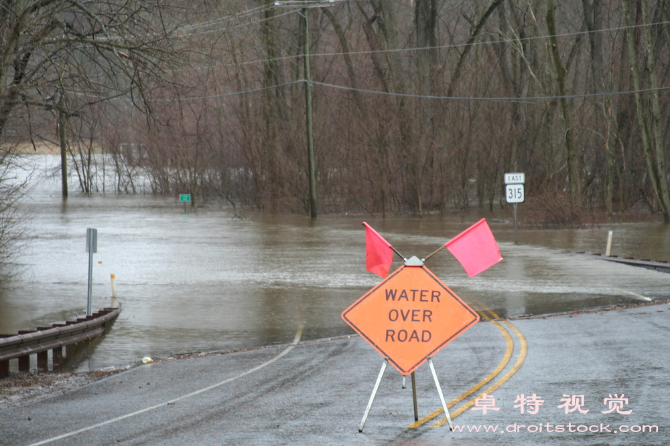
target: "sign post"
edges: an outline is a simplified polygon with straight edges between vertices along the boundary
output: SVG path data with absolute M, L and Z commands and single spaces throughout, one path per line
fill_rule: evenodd
M 523 203 L 525 200 L 525 192 L 524 188 L 525 178 L 525 173 L 504 173 L 504 179 L 506 186 L 506 191 L 505 191 L 507 203 L 513 203 L 514 207 L 514 243 L 518 245 L 517 215 L 517 203 Z
M 479 321 L 479 315 L 466 304 L 450 289 L 443 283 L 416 257 L 412 257 L 388 277 L 342 312 L 342 318 L 374 348 L 383 356 L 384 362 L 364 416 L 359 428 L 361 433 L 387 363 L 391 363 L 403 376 L 411 374 L 414 394 L 415 419 L 418 418 L 416 403 L 416 391 L 414 371 L 428 360 L 442 403 L 444 399 L 431 358 L 441 349 Z M 451 421 L 445 404 L 443 404 L 445 415 L 451 427 Z
M 97 252 L 97 229 L 91 228 L 87 228 L 86 249 L 88 253 L 89 258 L 88 265 L 88 288 L 87 311 L 87 316 L 92 316 L 92 281 L 93 259 L 93 254 Z
M 453 432 L 453 426 L 432 359 L 436 353 L 479 321 L 479 315 L 424 266 L 425 261 L 446 247 L 464 268 L 469 277 L 474 277 L 502 260 L 498 246 L 486 221 L 482 219 L 449 241 L 424 259 L 420 259 L 415 256 L 407 259 L 365 222 L 366 232 L 366 269 L 385 279 L 342 312 L 342 319 L 383 356 L 384 361 L 359 428 L 362 432 L 387 364 L 391 363 L 403 376 L 403 390 L 405 386 L 405 376 L 411 375 L 413 392 L 414 417 L 418 420 L 415 370 L 428 361 L 449 427 Z M 404 264 L 388 276 L 394 252 L 403 259 Z
M 179 201 L 183 203 L 184 203 L 184 210 L 186 213 L 187 209 L 187 204 L 191 202 L 191 195 L 189 194 L 180 194 L 179 197 Z

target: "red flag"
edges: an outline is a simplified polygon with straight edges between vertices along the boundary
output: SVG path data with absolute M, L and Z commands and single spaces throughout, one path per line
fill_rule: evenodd
M 446 243 L 446 247 L 456 258 L 461 264 L 470 278 L 482 272 L 503 259 L 501 255 L 496 241 L 485 219 L 484 218 Z
M 384 278 L 387 276 L 391 266 L 393 256 L 393 252 L 390 244 L 370 226 L 366 222 L 362 222 L 366 229 L 366 268 L 367 270 Z

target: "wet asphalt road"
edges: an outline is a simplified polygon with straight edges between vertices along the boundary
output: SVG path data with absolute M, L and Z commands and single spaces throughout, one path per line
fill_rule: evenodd
M 383 360 L 380 355 L 358 336 L 307 342 L 248 351 L 147 364 L 45 400 L 0 410 L 0 444 L 5 445 L 51 444 L 56 445 L 124 444 L 129 445 L 240 444 L 333 445 L 508 445 L 529 444 L 564 445 L 670 445 L 670 415 L 666 404 L 670 399 L 669 359 L 670 305 L 660 304 L 629 309 L 510 321 L 511 325 L 480 322 L 442 350 L 433 359 L 446 400 L 450 402 L 480 383 L 498 367 L 500 373 L 450 409 L 456 430 L 431 425 L 443 418 L 441 414 L 415 428 L 408 428 L 414 421 L 410 379 L 402 390 L 402 377 L 393 367 L 387 367 L 363 433 L 358 428 Z M 441 403 L 427 363 L 416 370 L 419 418 L 439 409 Z M 490 387 L 494 399 L 485 414 L 481 404 L 458 410 Z M 518 404 L 522 398 L 533 401 L 533 396 L 540 406 Z M 512 354 L 504 363 L 506 349 Z

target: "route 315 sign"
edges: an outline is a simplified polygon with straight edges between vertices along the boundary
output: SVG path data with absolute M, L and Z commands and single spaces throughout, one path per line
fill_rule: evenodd
M 506 199 L 507 203 L 522 203 L 525 201 L 524 184 L 506 184 Z
M 506 189 L 505 194 L 507 203 L 523 203 L 525 200 L 525 192 L 524 188 L 525 178 L 525 173 L 504 173 L 504 181 L 506 185 Z

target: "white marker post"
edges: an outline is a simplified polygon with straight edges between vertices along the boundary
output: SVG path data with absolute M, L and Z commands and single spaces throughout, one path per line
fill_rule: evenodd
M 611 247 L 612 243 L 613 231 L 609 231 L 608 234 L 606 249 L 605 256 L 609 257 L 611 254 Z
M 117 292 L 115 274 L 111 274 L 111 279 L 112 299 L 111 308 L 118 308 Z
M 525 200 L 525 192 L 524 188 L 525 178 L 525 173 L 504 173 L 504 179 L 506 186 L 506 191 L 505 191 L 507 203 L 514 203 L 514 243 L 518 244 L 517 213 L 517 203 L 523 203 Z
M 89 255 L 88 274 L 88 289 L 87 312 L 87 316 L 92 316 L 92 281 L 93 259 L 93 254 L 97 252 L 97 229 L 91 228 L 87 228 L 86 249 Z

